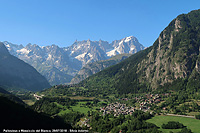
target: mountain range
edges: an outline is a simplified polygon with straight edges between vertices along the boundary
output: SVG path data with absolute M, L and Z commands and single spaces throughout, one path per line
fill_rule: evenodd
M 91 76 L 85 80 L 80 83 L 85 87 L 92 88 L 104 88 L 104 90 L 111 88 L 116 89 L 120 93 L 128 93 L 147 92 L 150 90 L 160 90 L 164 89 L 169 90 L 179 90 L 183 89 L 190 90 L 197 92 L 200 86 L 200 22 L 200 10 L 196 10 L 186 14 L 181 14 L 171 22 L 160 34 L 152 46 L 131 56 L 120 63 Z
M 62 84 L 70 83 L 72 79 L 79 71 L 84 66 L 89 63 L 108 59 L 113 56 L 120 54 L 127 53 L 132 54 L 144 49 L 144 46 L 138 42 L 137 38 L 130 36 L 120 40 L 116 40 L 111 43 L 102 40 L 96 41 L 87 40 L 81 41 L 75 41 L 71 46 L 62 48 L 56 45 L 42 47 L 35 44 L 29 44 L 24 47 L 23 45 L 12 44 L 12 43 L 5 41 L 4 44 L 8 49 L 11 54 L 15 56 L 24 61 L 32 66 L 48 80 L 51 85 Z
M 22 89 L 34 91 L 38 91 L 43 89 L 45 88 L 49 88 L 50 86 L 47 80 L 31 66 L 23 61 L 12 55 L 9 52 L 2 42 L 0 42 L 0 78 L 0 86 L 11 89 Z

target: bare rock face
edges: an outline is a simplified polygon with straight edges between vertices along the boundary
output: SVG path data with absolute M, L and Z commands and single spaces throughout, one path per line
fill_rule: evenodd
M 159 37 L 154 44 L 154 46 L 147 56 L 148 58 L 143 60 L 142 63 L 138 64 L 138 70 L 146 68 L 145 72 L 146 76 L 145 78 L 140 78 L 141 80 L 144 79 L 148 80 L 148 82 L 151 82 L 151 86 L 156 89 L 159 85 L 163 85 L 166 83 L 171 83 L 175 80 L 179 78 L 185 78 L 191 75 L 194 65 L 191 64 L 191 60 L 195 59 L 195 57 L 199 55 L 199 50 L 196 49 L 196 48 L 198 44 L 193 45 L 193 44 L 186 42 L 182 36 L 184 30 L 188 30 L 182 28 L 188 28 L 190 27 L 185 27 L 181 24 L 186 22 L 183 21 L 188 21 L 185 23 L 189 23 L 189 21 L 186 17 L 185 20 L 181 20 L 181 16 L 180 16 L 173 20 L 167 28 L 161 33 Z M 196 67 L 197 69 L 198 67 L 198 62 L 197 60 Z M 188 40 L 194 39 L 192 38 L 188 38 Z M 177 40 L 177 38 L 179 39 L 181 40 Z
M 198 58 L 197 58 L 195 67 L 196 71 L 200 73 L 200 55 L 198 55 Z M 199 54 L 200 52 L 200 45 L 199 47 Z

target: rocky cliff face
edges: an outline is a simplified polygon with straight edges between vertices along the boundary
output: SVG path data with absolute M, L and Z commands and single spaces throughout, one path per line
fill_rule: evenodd
M 34 69 L 34 68 L 23 61 L 11 55 L 10 54 L 7 49 L 1 41 L 0 43 L 0 82 L 0 86 L 11 89 L 22 89 L 34 91 L 43 90 L 41 89 L 49 88 L 50 86 L 46 79 Z
M 145 79 L 146 80 L 151 83 L 152 88 L 156 88 L 160 85 L 163 85 L 167 83 L 171 83 L 175 80 L 181 78 L 188 78 L 191 74 L 194 69 L 196 64 L 198 64 L 198 62 L 197 58 L 199 55 L 199 46 L 200 48 L 199 39 L 198 35 L 199 37 L 198 25 L 199 21 L 197 21 L 195 25 L 192 15 L 194 13 L 200 17 L 199 11 L 198 11 L 185 15 L 181 15 L 179 16 L 171 22 L 167 28 L 161 33 L 159 37 L 154 44 L 152 49 L 147 56 L 148 58 L 144 59 L 139 65 L 138 63 L 138 72 L 143 69 L 146 76 L 147 77 L 140 78 L 141 81 Z

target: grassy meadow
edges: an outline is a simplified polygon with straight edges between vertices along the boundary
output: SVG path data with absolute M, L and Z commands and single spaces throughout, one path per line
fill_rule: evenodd
M 182 129 L 163 129 L 161 128 L 162 124 L 166 124 L 169 121 L 177 121 L 181 123 L 185 126 L 187 126 L 187 128 L 192 130 L 192 132 L 196 133 L 200 133 L 200 120 L 189 118 L 174 116 L 156 116 L 151 119 L 147 120 L 147 122 L 153 123 L 157 125 L 163 133 L 169 133 L 171 131 L 175 133 L 181 130 Z
M 70 108 L 65 108 L 67 107 L 57 104 L 57 106 L 58 106 L 62 108 L 63 108 L 59 113 L 59 115 L 61 115 L 65 113 L 68 113 L 72 111 L 83 113 L 85 114 L 89 111 L 95 110 L 99 107 L 94 107 L 86 106 L 86 103 L 88 102 L 83 101 L 82 102 L 78 102 L 75 106 L 70 106 Z

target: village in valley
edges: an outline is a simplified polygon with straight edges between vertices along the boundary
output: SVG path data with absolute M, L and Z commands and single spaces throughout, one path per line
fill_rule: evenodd
M 38 95 L 35 93 L 32 95 L 34 96 L 36 100 L 40 100 L 44 95 Z
M 140 110 L 145 111 L 143 112 L 149 111 L 153 104 L 157 104 L 161 102 L 162 100 L 161 95 L 166 97 L 172 95 L 169 93 L 165 93 L 167 94 L 147 94 L 143 96 L 139 96 L 134 98 L 132 98 L 135 99 L 139 106 L 128 106 L 125 104 L 119 102 L 122 101 L 127 101 L 132 100 L 132 99 L 126 98 L 121 98 L 120 101 L 114 102 L 102 107 L 100 107 L 100 112 L 104 113 L 103 114 L 103 115 L 110 114 L 114 114 L 114 116 L 117 116 L 121 114 L 126 115 L 132 115 L 132 113 L 136 110 Z M 40 95 L 34 94 L 33 95 L 37 101 L 38 100 L 40 99 L 45 95 Z
M 121 114 L 126 115 L 130 115 L 136 110 L 141 110 L 145 112 L 150 110 L 153 104 L 157 104 L 161 102 L 162 100 L 161 96 L 158 94 L 147 94 L 144 96 L 136 97 L 134 98 L 139 105 L 138 107 L 134 106 L 135 107 L 131 106 L 127 106 L 126 104 L 119 103 L 121 102 L 110 103 L 109 105 L 102 107 L 100 107 L 100 112 L 103 112 L 103 115 L 108 114 L 114 114 L 114 116 L 117 116 Z M 127 101 L 132 100 L 127 98 L 123 98 L 119 100 L 123 101 Z M 167 93 L 166 94 L 162 94 L 162 96 L 168 96 L 171 94 Z
M 143 96 L 139 96 L 134 98 L 132 98 L 135 99 L 138 106 L 128 106 L 127 104 L 123 103 L 124 101 L 128 102 L 129 101 L 133 99 L 124 98 L 118 99 L 118 101 L 111 103 L 105 106 L 101 107 L 100 108 L 99 112 L 104 116 L 107 114 L 112 114 L 116 117 L 117 117 L 122 114 L 123 115 L 132 115 L 135 110 L 141 110 L 145 112 L 150 111 L 151 108 L 153 104 L 158 104 L 163 100 L 162 97 L 167 97 L 171 95 L 170 93 L 167 93 L 163 94 L 147 94 Z M 85 127 L 83 126 L 90 127 L 89 122 L 90 119 L 89 118 L 85 118 L 81 120 L 80 121 L 80 127 Z M 120 102 L 121 100 L 121 104 Z

